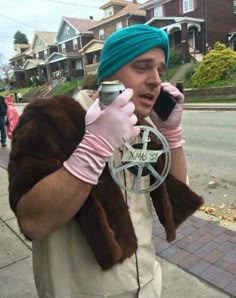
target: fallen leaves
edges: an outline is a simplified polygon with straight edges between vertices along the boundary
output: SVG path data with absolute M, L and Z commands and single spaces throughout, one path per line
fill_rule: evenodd
M 213 204 L 210 206 L 203 206 L 199 208 L 199 210 L 204 212 L 207 214 L 215 216 L 221 220 L 225 220 L 231 222 L 236 222 L 236 202 L 230 206 L 226 206 L 226 205 L 222 203 L 219 205 Z

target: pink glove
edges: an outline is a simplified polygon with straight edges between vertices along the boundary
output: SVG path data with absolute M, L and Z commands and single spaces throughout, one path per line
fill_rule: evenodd
M 130 100 L 133 94 L 132 89 L 127 89 L 122 93 L 108 106 L 102 110 L 101 110 L 98 98 L 88 110 L 85 118 L 86 132 L 81 142 L 67 161 L 63 164 L 66 169 L 75 176 L 88 183 L 96 185 L 106 163 L 112 155 L 115 150 L 122 146 L 125 141 L 138 135 L 140 131 L 140 129 L 134 125 L 137 123 L 137 118 L 134 112 L 135 108 L 134 104 Z
M 184 101 L 184 95 L 174 86 L 169 83 L 162 83 L 161 85 L 164 91 L 168 92 L 170 94 L 175 98 L 177 102 L 173 110 L 170 115 L 166 121 L 161 120 L 155 112 L 153 109 L 150 116 L 159 131 L 163 134 L 167 141 L 171 149 L 177 148 L 181 146 L 184 142 L 182 138 L 182 133 L 180 125 L 182 116 Z

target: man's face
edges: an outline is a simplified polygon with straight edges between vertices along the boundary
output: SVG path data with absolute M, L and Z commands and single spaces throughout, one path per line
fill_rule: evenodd
M 149 115 L 155 102 L 159 95 L 160 91 L 161 82 L 161 78 L 164 73 L 166 68 L 165 63 L 165 55 L 163 50 L 159 48 L 155 48 L 137 57 L 129 63 L 125 65 L 112 76 L 108 80 L 119 80 L 124 84 L 126 88 L 132 88 L 134 93 L 132 99 L 136 107 L 135 112 L 139 118 L 143 118 Z

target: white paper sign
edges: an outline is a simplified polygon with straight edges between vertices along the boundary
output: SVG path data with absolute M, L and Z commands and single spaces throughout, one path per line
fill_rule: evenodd
M 152 163 L 157 162 L 157 161 L 159 157 L 163 152 L 162 150 L 157 151 L 155 150 L 150 150 L 136 149 L 131 150 L 127 150 L 124 154 L 122 158 L 122 161 L 125 162 L 146 163 Z

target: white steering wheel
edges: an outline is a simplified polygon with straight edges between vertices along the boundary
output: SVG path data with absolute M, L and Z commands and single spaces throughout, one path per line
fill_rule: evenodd
M 120 161 L 118 161 L 119 165 L 116 167 L 114 160 L 114 154 L 111 158 L 108 163 L 111 175 L 116 183 L 124 190 L 134 193 L 144 193 L 149 192 L 160 186 L 166 178 L 169 172 L 171 164 L 171 155 L 169 146 L 166 140 L 162 134 L 158 130 L 148 126 L 140 126 L 141 143 L 131 145 L 131 144 L 125 142 L 122 149 L 123 150 L 123 154 Z M 119 172 L 126 170 L 127 169 L 133 173 L 133 180 L 131 184 L 131 187 L 127 187 L 119 178 Z M 149 175 L 154 176 L 154 183 L 143 189 L 139 186 L 139 182 L 142 177 Z M 151 133 L 158 139 L 160 144 L 162 148 L 159 150 L 149 150 L 148 145 L 150 143 L 151 139 L 149 135 Z M 160 173 L 154 168 L 155 165 L 158 159 L 162 155 L 164 155 L 164 165 Z

